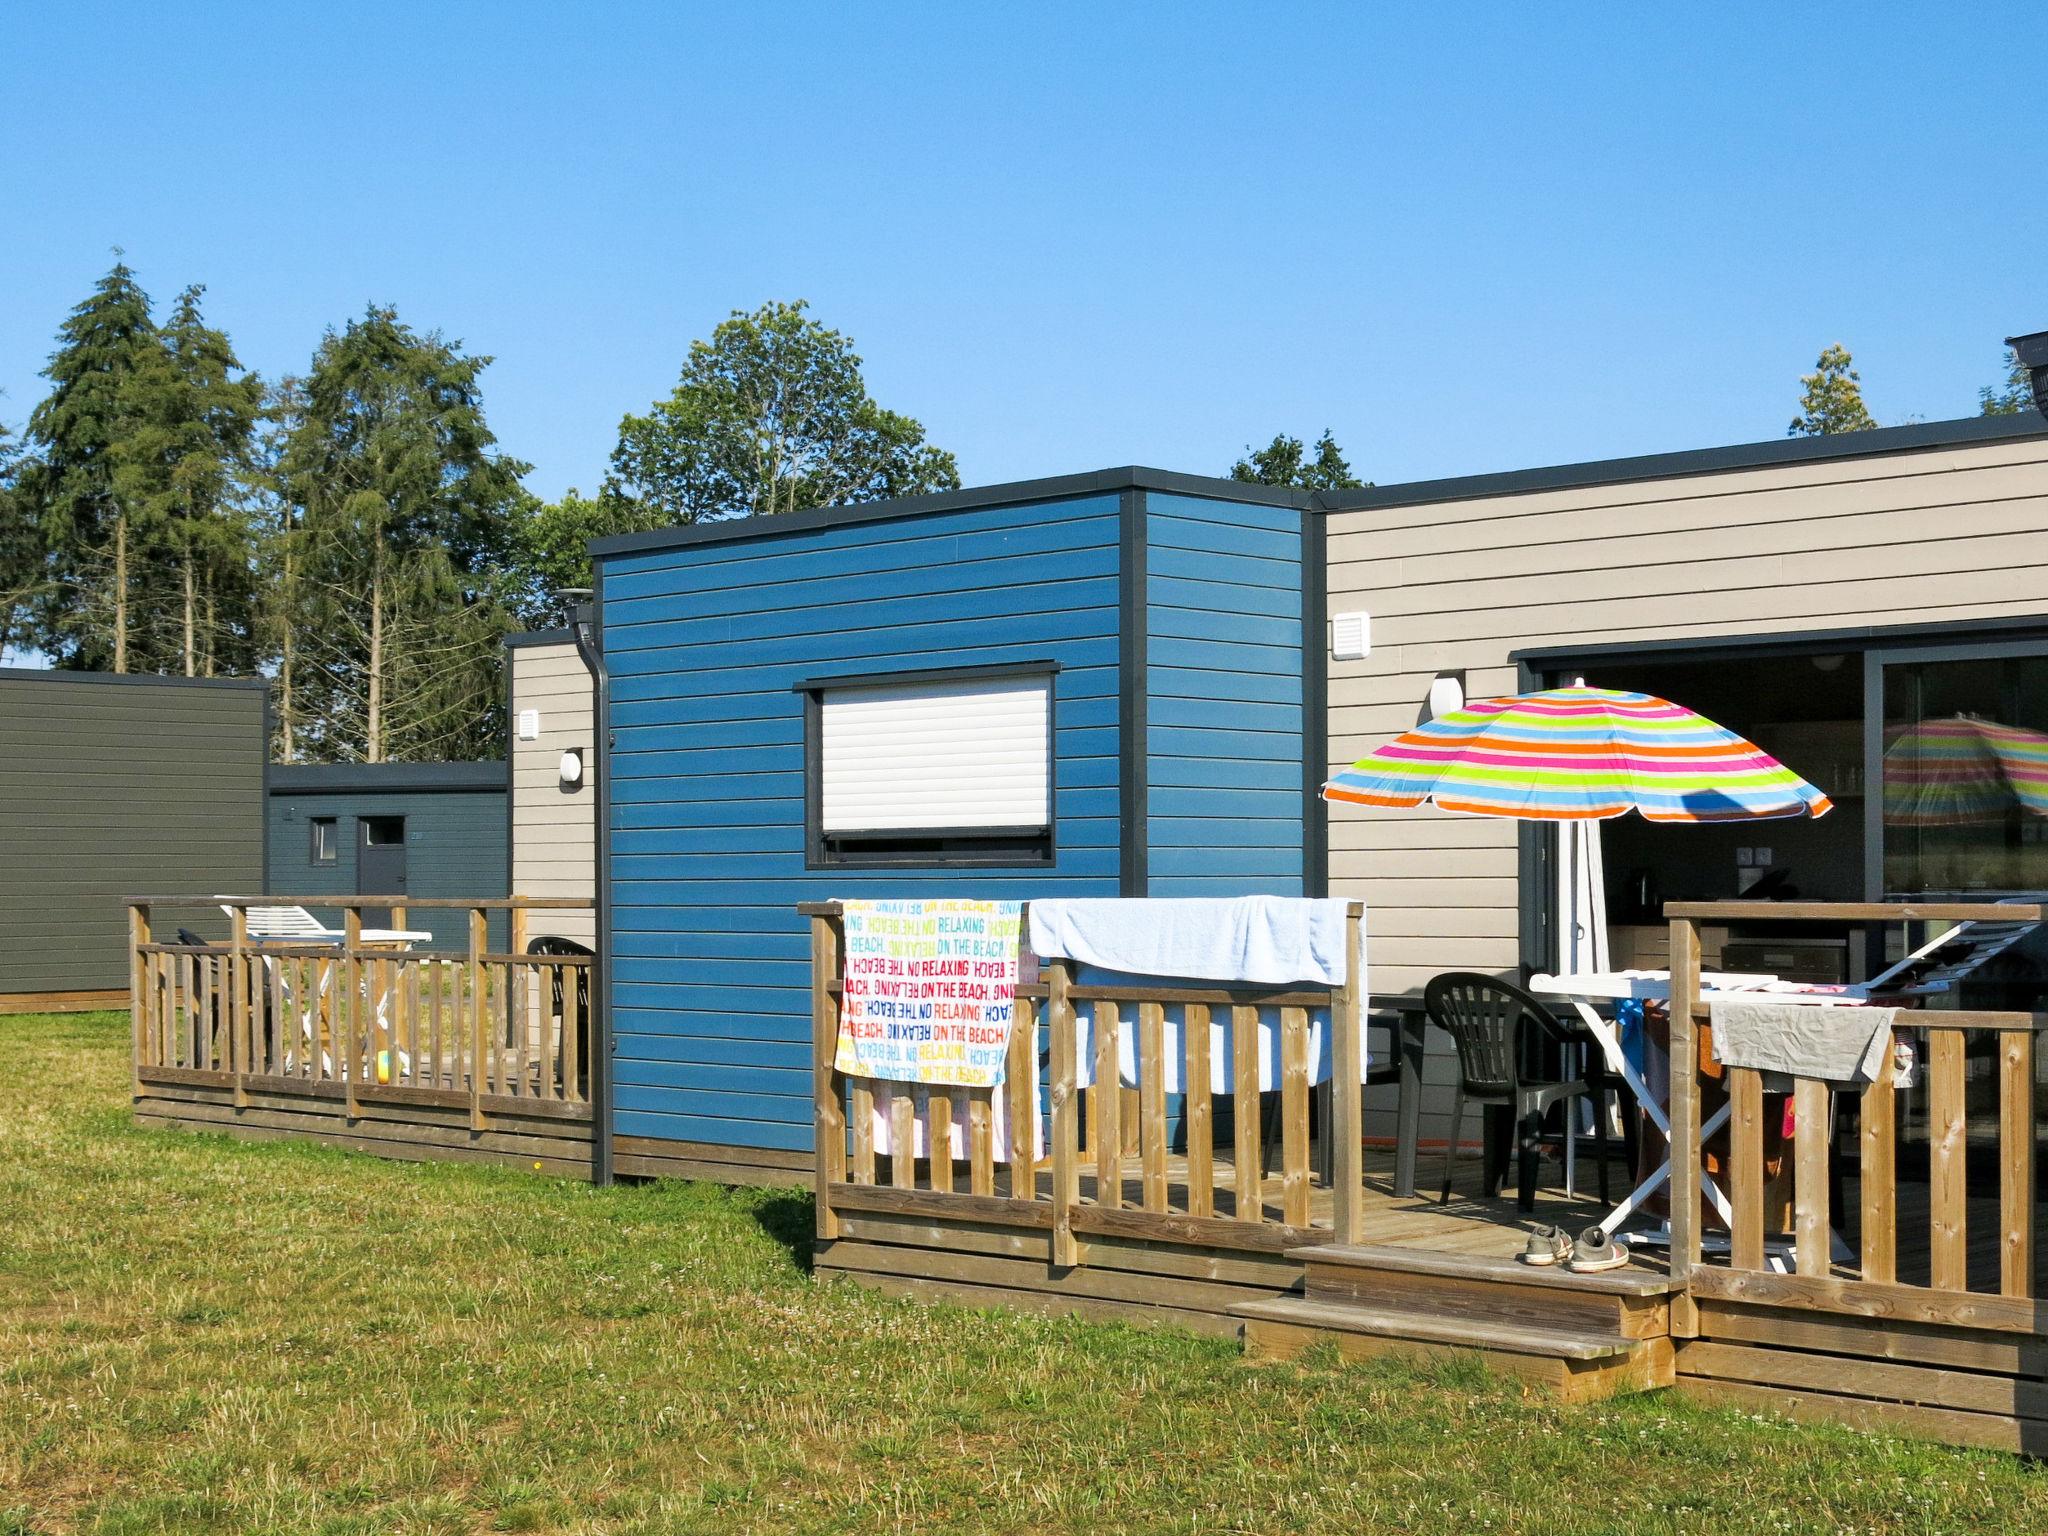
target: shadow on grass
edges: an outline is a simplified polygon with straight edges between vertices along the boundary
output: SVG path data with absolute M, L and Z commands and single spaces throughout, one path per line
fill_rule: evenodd
M 788 1250 L 798 1267 L 807 1273 L 813 1270 L 815 1238 L 815 1204 L 811 1194 L 794 1191 L 777 1191 L 760 1199 L 753 1209 L 754 1218 L 764 1233 Z

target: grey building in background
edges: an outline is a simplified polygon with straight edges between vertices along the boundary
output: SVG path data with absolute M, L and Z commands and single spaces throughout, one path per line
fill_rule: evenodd
M 263 680 L 205 680 L 0 668 L 0 985 L 0 1012 L 127 1005 L 129 951 L 124 895 L 251 891 L 262 884 L 265 866 L 263 805 L 267 743 L 267 683 Z
M 339 923 L 338 910 L 320 905 L 319 897 L 389 893 L 395 898 L 494 898 L 508 895 L 507 766 L 501 762 L 279 765 L 272 768 L 267 798 L 269 843 L 267 891 L 282 898 L 297 898 L 324 919 Z M 409 919 L 409 926 L 436 932 L 435 947 L 461 945 L 460 914 L 444 912 Z M 503 913 L 492 917 L 493 942 L 503 940 Z
M 521 896 L 594 899 L 596 885 L 595 780 L 597 765 L 593 679 L 566 629 L 511 636 L 507 641 L 511 738 L 509 742 L 512 890 Z M 529 915 L 529 932 L 563 937 L 595 947 L 595 915 L 592 910 L 540 910 Z M 580 766 L 580 775 L 566 779 L 561 771 L 566 755 Z

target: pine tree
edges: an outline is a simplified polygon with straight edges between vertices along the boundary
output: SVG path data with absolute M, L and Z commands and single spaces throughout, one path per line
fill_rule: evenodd
M 470 357 L 435 333 L 414 333 L 391 308 L 374 306 L 339 333 L 329 332 L 314 357 L 277 470 L 283 498 L 293 508 L 297 605 L 289 620 L 300 639 L 293 683 L 304 755 L 373 762 L 490 755 L 499 748 L 503 715 L 500 647 L 511 620 L 508 604 L 510 519 L 527 466 L 499 455 L 485 421 L 478 381 L 489 357 Z
M 26 466 L 23 442 L 4 422 L 0 422 L 0 663 L 27 639 L 36 602 L 43 590 L 47 553 L 26 514 L 20 478 Z
M 243 373 L 226 335 L 206 324 L 198 304 L 204 288 L 195 285 L 181 292 L 152 358 L 135 374 L 135 430 L 121 453 L 125 472 L 116 477 L 129 503 L 143 509 L 155 539 L 145 561 L 177 595 L 173 603 L 160 607 L 171 633 L 149 647 L 189 677 L 253 669 L 256 658 L 252 630 L 252 526 L 241 502 L 253 431 L 264 393 L 259 378 Z
M 63 666 L 133 671 L 131 649 L 138 603 L 148 598 L 139 576 L 151 515 L 126 501 L 119 487 L 136 424 L 136 376 L 155 362 L 159 345 L 148 298 L 119 260 L 60 328 L 59 346 L 45 371 L 53 390 L 31 413 L 28 435 L 37 454 L 22 477 L 22 512 L 47 557 L 45 588 L 34 604 L 33 639 Z
M 1822 350 L 1814 372 L 1802 377 L 1804 388 L 1800 404 L 1800 414 L 1792 420 L 1787 435 L 1830 435 L 1872 429 L 1877 425 L 1865 405 L 1860 390 L 1860 375 L 1854 368 L 1850 352 L 1838 343 Z

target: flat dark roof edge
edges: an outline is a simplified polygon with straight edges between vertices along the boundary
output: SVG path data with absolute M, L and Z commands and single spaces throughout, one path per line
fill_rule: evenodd
M 1711 448 L 1369 487 L 1356 491 L 1316 492 L 1316 506 L 1324 512 L 1404 506 L 1609 484 L 1619 484 L 1807 462 L 1816 462 L 2048 436 L 2048 421 L 2035 411 L 2009 415 L 1969 417 L 1818 437 L 1792 437 Z
M 200 678 L 144 673 L 121 674 L 57 668 L 11 666 L 0 666 L 0 680 L 21 680 L 109 685 L 137 685 L 268 690 L 271 680 L 265 677 Z
M 502 760 L 478 762 L 438 763 L 272 764 L 269 791 L 272 795 L 322 793 L 472 792 L 503 791 L 508 787 L 508 764 Z
M 618 535 L 594 540 L 589 548 L 595 558 L 653 552 L 705 543 L 773 537 L 835 526 L 991 507 L 1034 504 L 1139 489 L 1251 504 L 1306 508 L 1312 501 L 1309 491 L 1134 466 L 1123 467 L 763 517 L 742 517 L 636 534 Z
M 512 649 L 551 644 L 574 644 L 573 631 L 563 627 L 514 633 L 506 636 L 504 642 L 506 648 Z
M 1542 665 L 1625 657 L 1761 651 L 1823 651 L 1835 647 L 1852 650 L 1860 645 L 1964 640 L 1991 635 L 2035 635 L 2048 630 L 2048 611 L 2039 614 L 1885 624 L 1865 624 L 1819 629 L 1704 635 L 1628 641 L 1598 641 L 1525 647 L 1510 652 L 1509 661 Z

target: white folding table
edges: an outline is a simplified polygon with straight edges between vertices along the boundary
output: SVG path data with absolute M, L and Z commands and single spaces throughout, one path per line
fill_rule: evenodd
M 1530 991 L 1569 1002 L 1602 1052 L 1611 1070 L 1627 1082 L 1644 1112 L 1671 1146 L 1668 1110 L 1624 1051 L 1618 1027 L 1595 1008 L 1596 1001 L 1669 1001 L 1671 978 L 1669 971 L 1629 970 L 1561 975 L 1539 974 L 1531 978 Z M 1701 998 L 1764 994 L 1821 1006 L 1862 1006 L 1867 999 L 1861 990 L 1812 987 L 1764 974 L 1701 972 Z M 1672 1165 L 1667 1151 L 1666 1159 L 1598 1224 L 1610 1236 L 1668 1181 Z M 1714 1180 L 1702 1169 L 1700 1186 L 1707 1200 L 1732 1228 L 1732 1207 Z M 1725 1125 L 1733 1112 L 1731 1104 L 1720 1107 L 1700 1128 L 1702 1143 Z

